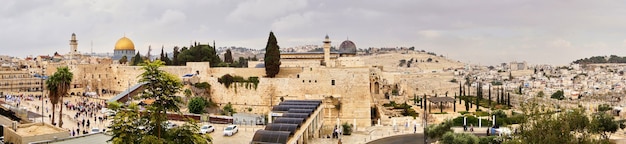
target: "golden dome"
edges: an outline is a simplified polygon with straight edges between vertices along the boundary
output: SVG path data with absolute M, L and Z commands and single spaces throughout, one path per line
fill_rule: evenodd
M 117 41 L 115 45 L 115 49 L 113 50 L 135 50 L 134 47 L 134 43 L 129 39 L 125 37 L 120 38 L 118 41 Z

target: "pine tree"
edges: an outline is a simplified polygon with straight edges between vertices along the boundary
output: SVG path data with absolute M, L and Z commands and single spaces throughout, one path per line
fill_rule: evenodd
M 227 63 L 233 63 L 233 59 L 232 54 L 230 49 L 228 49 L 224 55 L 224 62 Z
M 281 62 L 280 61 L 280 54 L 279 47 L 277 43 L 277 41 L 273 32 L 270 32 L 268 40 L 266 47 L 266 51 L 264 59 L 266 74 L 266 76 L 272 78 L 276 76 L 279 73 L 280 69 Z

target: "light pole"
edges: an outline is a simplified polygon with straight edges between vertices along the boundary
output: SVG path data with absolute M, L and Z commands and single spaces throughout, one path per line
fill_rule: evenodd
M 41 99 L 41 120 L 42 118 L 41 122 L 44 123 L 44 98 L 45 92 L 44 87 L 45 71 L 45 67 L 43 66 L 41 66 L 42 71 L 41 78 L 41 88 L 42 92 Z

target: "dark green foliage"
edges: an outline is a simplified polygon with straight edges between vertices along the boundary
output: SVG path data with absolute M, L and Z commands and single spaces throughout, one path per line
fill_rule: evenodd
M 198 134 L 198 128 L 194 121 L 189 119 L 187 123 L 179 127 L 167 129 L 165 123 L 167 120 L 166 112 L 180 112 L 179 106 L 181 103 L 180 97 L 175 95 L 180 91 L 182 84 L 178 78 L 158 68 L 164 64 L 159 60 L 153 62 L 147 61 L 142 69 L 145 71 L 140 75 L 140 82 L 148 82 L 144 85 L 145 90 L 140 93 L 141 97 L 147 99 L 155 99 L 156 101 L 151 105 L 147 106 L 145 111 L 140 113 L 137 104 L 132 103 L 127 108 L 123 108 L 118 104 L 112 103 L 108 106 L 114 110 L 118 111 L 111 125 L 108 129 L 110 129 L 113 136 L 109 141 L 115 144 L 128 143 L 198 143 L 196 144 L 206 143 L 210 138 Z
M 258 77 L 250 77 L 247 79 L 242 78 L 244 77 L 238 76 L 232 76 L 228 74 L 224 75 L 220 78 L 218 78 L 218 82 L 224 85 L 225 87 L 229 88 L 231 84 L 236 83 L 245 83 L 247 89 L 253 86 L 255 90 L 258 87 L 259 79 Z M 248 84 L 252 83 L 253 85 L 251 86 Z
M 228 49 L 224 55 L 224 62 L 229 63 L 233 63 L 234 61 L 232 55 L 232 53 L 230 49 Z
M 207 105 L 207 100 L 201 97 L 194 97 L 189 101 L 188 105 L 189 113 L 200 114 L 204 113 L 204 110 Z
M 626 63 L 626 57 L 622 57 L 614 55 L 610 55 L 607 60 L 605 56 L 593 56 L 589 58 L 580 59 L 573 62 L 573 63 L 578 64 L 585 64 L 604 63 Z
M 479 127 L 479 121 L 477 117 L 471 116 L 466 116 L 467 118 L 466 120 L 468 128 L 471 124 L 472 125 L 476 127 Z M 453 126 L 463 126 L 463 116 L 458 116 L 460 117 L 457 117 L 452 120 L 453 124 Z M 491 126 L 492 123 L 493 122 L 487 119 L 483 119 L 482 118 L 481 123 L 483 127 L 487 127 Z
M 194 84 L 194 87 L 202 89 L 210 89 L 211 85 L 206 82 L 200 82 L 202 83 L 198 83 Z
M 402 113 L 403 116 L 410 116 L 417 117 L 420 115 L 415 110 L 411 108 L 412 106 L 406 103 L 406 102 L 402 104 L 396 104 L 395 101 L 390 101 L 390 103 L 386 103 L 382 105 L 385 107 L 393 107 L 393 109 L 401 109 L 403 110 Z
M 126 55 L 122 56 L 122 57 L 119 61 L 120 64 L 126 64 L 128 61 L 128 59 Z
M 349 124 L 345 122 L 342 124 L 342 127 L 343 135 L 351 135 L 352 131 L 352 124 Z
M 605 104 L 600 104 L 599 106 L 598 104 L 597 111 L 601 112 L 605 112 L 610 110 L 613 109 L 609 106 L 611 105 Z
M 171 63 L 169 64 L 172 65 L 179 65 L 180 62 L 178 60 L 178 55 L 180 54 L 179 47 L 177 47 L 177 46 L 173 48 L 173 58 Z
M 616 121 L 615 121 L 613 116 L 607 113 L 600 112 L 593 115 L 593 119 L 590 123 L 590 129 L 592 132 L 600 134 L 603 139 L 607 140 L 610 138 L 611 134 L 615 133 L 620 127 L 619 125 L 621 125 Z
M 497 139 L 496 140 L 497 136 L 483 136 L 478 138 L 480 139 L 479 144 L 498 144 L 502 142 L 500 141 Z
M 142 63 L 143 61 L 143 59 L 139 52 L 135 53 L 137 54 L 132 58 L 132 64 L 130 65 L 136 66 Z
M 426 130 L 426 134 L 429 138 L 433 138 L 434 139 L 442 137 L 445 133 L 450 132 L 452 132 L 451 128 L 452 126 L 452 121 L 448 120 L 447 121 L 440 123 L 442 124 L 433 125 L 429 125 L 427 129 Z
M 191 48 L 183 47 L 180 52 L 180 53 L 177 54 L 175 50 L 175 56 L 176 62 L 174 62 L 178 65 L 184 65 L 188 62 L 206 62 L 208 61 L 210 63 L 211 67 L 216 67 L 222 62 L 218 55 L 216 53 L 215 48 L 209 45 L 197 45 L 193 46 L 189 47 Z
M 582 108 L 574 109 L 561 112 L 557 114 L 553 111 L 547 110 L 536 102 L 536 100 L 532 100 L 532 101 L 520 104 L 522 113 L 513 116 L 523 115 L 524 116 L 519 128 L 519 133 L 513 135 L 513 140 L 508 141 L 507 143 L 552 143 L 567 144 L 572 143 L 585 144 L 608 143 L 608 141 L 596 139 L 594 135 L 594 128 L 589 128 L 594 125 L 589 123 L 589 119 Z
M 446 132 L 442 137 L 440 142 L 443 144 L 479 144 L 480 140 L 478 137 L 472 134 L 466 133 L 462 133 Z
M 561 100 L 565 99 L 564 94 L 565 93 L 561 90 L 558 90 L 558 91 L 552 94 L 551 97 L 551 98 Z
M 223 109 L 222 113 L 223 115 L 227 115 L 231 116 L 236 113 L 235 109 L 233 108 L 231 103 L 230 102 L 224 106 Z
M 237 67 L 248 67 L 248 63 L 249 59 L 246 59 L 242 57 L 239 57 L 239 60 L 236 62 L 237 64 L 236 68 Z
M 270 32 L 268 40 L 266 47 L 266 51 L 264 59 L 265 68 L 266 72 L 266 76 L 272 78 L 274 77 L 279 73 L 280 69 L 281 62 L 280 61 L 280 53 L 278 44 L 273 32 Z

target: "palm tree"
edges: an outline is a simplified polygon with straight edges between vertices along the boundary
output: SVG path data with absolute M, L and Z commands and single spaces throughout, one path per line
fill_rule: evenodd
M 59 101 L 63 102 L 63 97 L 68 93 L 73 76 L 74 75 L 70 72 L 68 67 L 59 67 L 55 73 L 47 80 L 46 84 L 49 90 L 49 97 L 51 102 L 53 106 L 53 113 L 52 122 L 54 123 L 55 106 L 60 103 L 59 102 Z M 62 121 L 62 114 L 63 106 L 60 107 L 59 120 L 59 127 L 62 127 L 63 122 Z
M 49 93 L 48 96 L 52 105 L 52 117 L 51 124 L 55 125 L 54 124 L 55 118 L 55 107 L 59 100 L 59 97 L 57 92 L 58 90 L 57 83 L 58 83 L 57 79 L 55 75 L 53 75 L 46 79 L 46 83 L 45 83 Z

